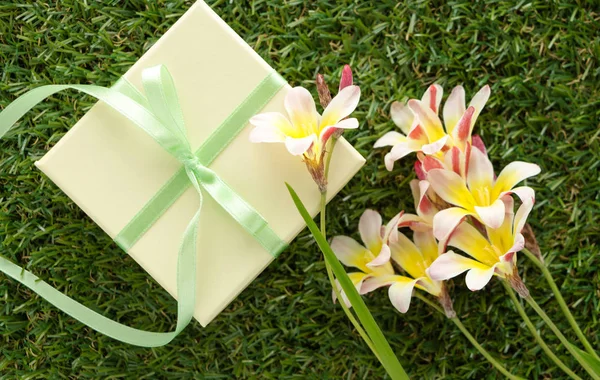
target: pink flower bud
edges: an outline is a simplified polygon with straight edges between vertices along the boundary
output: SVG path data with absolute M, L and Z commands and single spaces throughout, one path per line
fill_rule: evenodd
M 342 89 L 351 85 L 353 85 L 353 80 L 352 71 L 350 66 L 346 64 L 343 68 L 342 71 L 339 88 L 339 91 L 343 90 Z

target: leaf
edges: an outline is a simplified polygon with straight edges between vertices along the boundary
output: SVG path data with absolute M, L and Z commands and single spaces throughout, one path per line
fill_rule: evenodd
M 409 379 L 409 378 L 390 346 L 382 332 L 355 287 L 324 237 L 296 193 L 290 185 L 286 183 L 289 192 L 297 208 L 304 220 L 327 261 L 331 267 L 334 273 L 364 328 L 371 339 L 376 350 L 381 363 L 384 367 L 392 379 Z
M 594 356 L 587 352 L 582 350 L 573 344 L 569 343 L 570 347 L 575 351 L 577 352 L 581 359 L 587 363 L 589 367 L 593 370 L 596 375 L 600 375 L 600 361 L 594 357 Z

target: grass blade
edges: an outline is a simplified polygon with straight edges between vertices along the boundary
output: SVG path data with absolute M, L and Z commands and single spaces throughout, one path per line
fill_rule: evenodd
M 600 375 L 600 361 L 594 357 L 594 356 L 587 352 L 582 350 L 576 346 L 572 344 L 569 344 L 574 351 L 577 352 L 581 359 L 587 363 L 590 369 L 594 371 L 596 375 Z
M 324 255 L 326 261 L 328 262 L 364 328 L 371 339 L 377 351 L 380 361 L 392 379 L 408 379 L 408 376 L 404 370 L 376 322 L 355 287 L 324 237 L 296 193 L 290 185 L 286 184 L 292 198 L 297 208 L 307 225 L 318 245 Z

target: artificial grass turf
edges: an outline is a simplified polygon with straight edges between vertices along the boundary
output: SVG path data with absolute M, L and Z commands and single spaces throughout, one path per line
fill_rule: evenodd
M 598 226 L 600 146 L 599 17 L 594 2 L 542 1 L 516 3 L 456 1 L 444 5 L 421 2 L 401 4 L 391 1 L 356 2 L 343 1 L 260 1 L 252 2 L 208 1 L 218 14 L 292 84 L 308 86 L 317 96 L 311 80 L 319 70 L 333 83 L 343 63 L 350 63 L 363 92 L 357 115 L 362 127 L 345 135 L 368 159 L 367 165 L 329 206 L 329 234 L 356 234 L 358 218 L 366 206 L 380 210 L 387 219 L 402 209 L 413 211 L 408 183 L 412 177 L 412 158 L 400 161 L 391 174 L 383 169 L 383 152 L 371 148 L 377 138 L 394 127 L 388 118 L 390 102 L 418 96 L 434 81 L 443 85 L 447 93 L 454 85 L 464 84 L 469 98 L 484 83 L 492 86 L 492 97 L 475 125 L 488 147 L 497 171 L 513 159 L 539 163 L 543 173 L 526 183 L 537 189 L 537 203 L 530 219 L 548 263 L 581 327 L 596 347 L 600 347 L 599 329 Z M 206 329 L 193 322 L 170 346 L 154 349 L 135 348 L 102 336 L 61 313 L 22 286 L 0 274 L 0 378 L 224 378 L 228 377 L 381 378 L 384 372 L 337 305 L 330 303 L 330 290 L 321 256 L 311 237 L 305 232 Z M 176 303 L 33 165 L 92 105 L 93 99 L 78 96 L 56 95 L 42 105 L 0 143 L 0 253 L 31 270 L 70 295 L 110 317 L 139 328 L 165 332 L 174 328 Z M 34 86 L 53 83 L 91 83 L 110 86 L 179 18 L 192 2 L 86 1 L 67 0 L 59 2 L 0 2 L 0 107 Z M 383 290 L 367 296 L 368 305 L 412 378 L 501 378 L 453 326 L 416 299 L 407 315 L 398 315 Z M 535 344 L 497 281 L 476 294 L 467 290 L 462 277 L 452 282 L 455 308 L 473 335 L 511 370 L 527 378 L 565 378 Z M 574 338 L 538 271 L 524 259 L 520 261 L 521 272 L 534 296 L 574 342 Z M 567 365 L 584 374 L 537 317 L 534 321 Z

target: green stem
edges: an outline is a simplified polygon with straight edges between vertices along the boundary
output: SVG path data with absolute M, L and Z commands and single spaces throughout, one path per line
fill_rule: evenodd
M 463 324 L 457 316 L 453 318 L 449 318 L 461 331 L 463 334 L 484 357 L 499 371 L 508 378 L 512 380 L 524 380 L 522 377 L 516 376 L 512 374 L 500 363 L 493 358 L 477 341 L 470 333 Z M 426 297 L 418 292 L 414 292 L 414 296 L 418 298 L 440 313 L 445 316 L 446 315 L 442 308 Z
M 523 378 L 513 375 L 509 372 L 488 353 L 476 340 L 468 331 L 462 323 L 458 317 L 450 318 L 450 319 L 462 332 L 466 337 L 477 349 L 494 367 L 508 378 L 511 379 L 516 380 L 520 379 L 523 380 Z
M 331 140 L 329 152 L 327 155 L 325 167 L 325 177 L 326 179 L 330 178 L 328 177 L 330 166 L 331 160 L 333 155 L 333 151 L 335 147 L 338 140 L 338 138 L 332 136 Z
M 600 358 L 591 345 L 576 322 L 574 317 L 571 312 L 553 278 L 549 270 L 532 252 L 527 249 L 523 249 L 523 251 L 528 258 L 541 270 L 553 293 L 562 311 L 581 342 L 588 353 L 600 361 Z
M 588 373 L 592 378 L 596 380 L 600 380 L 600 375 L 595 372 L 593 368 L 589 365 L 587 361 L 583 359 L 566 338 L 558 328 L 550 319 L 544 311 L 531 296 L 525 298 L 525 300 L 538 314 L 551 329 L 571 354 L 580 364 Z
M 415 291 L 413 294 L 413 296 L 419 299 L 437 311 L 445 316 L 445 312 L 444 311 L 441 307 L 419 292 Z
M 377 358 L 380 360 L 380 357 L 370 338 L 352 312 L 347 306 L 342 297 L 339 289 L 336 285 L 334 275 L 329 262 L 325 260 L 327 274 L 333 290 L 344 312 L 362 338 Z M 320 229 L 325 239 L 327 238 L 326 229 L 326 213 L 327 191 L 321 193 L 320 212 Z M 329 154 L 328 152 L 325 167 L 325 177 L 327 181 L 331 159 L 338 138 L 332 138 L 330 145 Z
M 541 347 L 548 357 L 550 357 L 559 368 L 560 368 L 573 379 L 581 380 L 582 379 L 578 376 L 561 361 L 552 351 L 541 337 L 533 323 L 527 315 L 523 307 L 517 298 L 516 294 L 507 282 L 508 281 L 501 281 L 506 290 L 526 325 L 537 342 L 540 347 Z
M 378 359 L 380 358 L 370 338 L 347 306 L 342 298 L 341 293 L 335 283 L 335 279 L 330 265 L 326 259 L 325 261 L 326 269 L 329 280 L 339 302 L 346 315 L 360 335 Z M 325 238 L 326 236 L 326 193 L 321 193 L 320 230 Z

